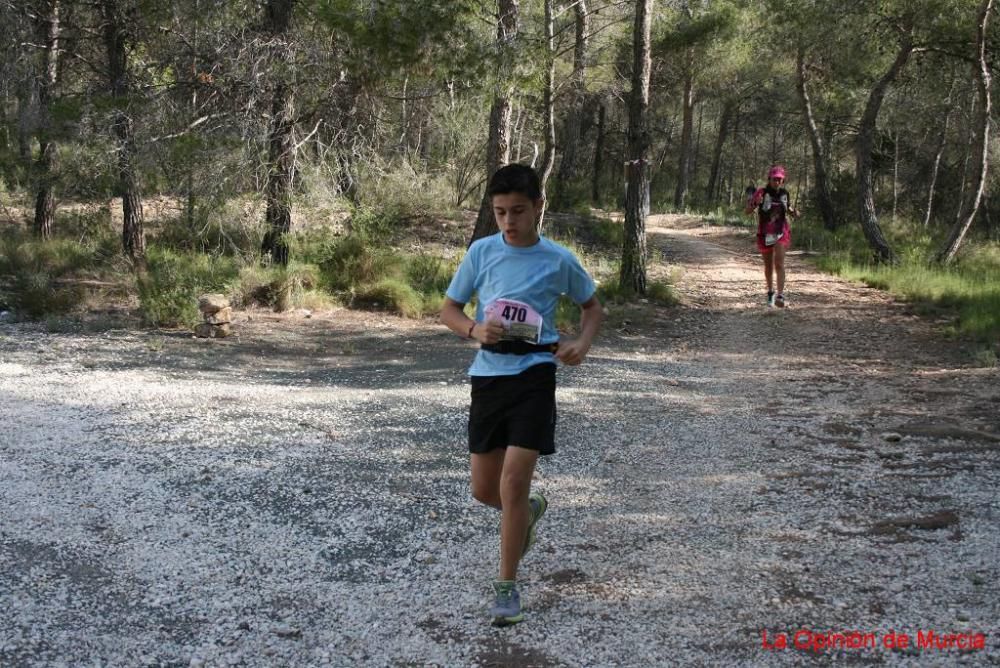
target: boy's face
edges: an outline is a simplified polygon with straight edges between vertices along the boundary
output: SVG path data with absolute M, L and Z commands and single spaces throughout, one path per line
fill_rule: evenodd
M 493 195 L 492 200 L 492 205 L 497 224 L 504 236 L 504 240 L 512 246 L 525 247 L 533 245 L 538 242 L 537 221 L 542 209 L 543 199 L 533 200 L 521 193 L 513 192 Z

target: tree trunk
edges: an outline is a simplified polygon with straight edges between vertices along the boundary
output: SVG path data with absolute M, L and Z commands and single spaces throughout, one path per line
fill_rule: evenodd
M 598 114 L 597 135 L 595 143 L 592 180 L 591 187 L 591 201 L 594 206 L 600 206 L 601 202 L 601 192 L 600 188 L 601 174 L 603 167 L 603 160 L 605 140 L 606 122 L 606 108 L 605 104 L 602 100 L 598 106 Z
M 262 243 L 262 254 L 270 257 L 271 262 L 286 267 L 289 260 L 289 249 L 286 236 L 291 232 L 291 188 L 295 157 L 295 151 L 292 135 L 293 122 L 292 115 L 292 92 L 287 85 L 280 83 L 276 87 L 272 98 L 271 121 L 268 137 L 268 167 L 266 189 L 266 209 L 265 218 L 267 230 Z
M 858 184 L 857 201 L 859 217 L 863 232 L 874 254 L 876 261 L 884 263 L 894 263 L 897 258 L 886 240 L 878 223 L 874 200 L 874 173 L 872 155 L 874 148 L 877 118 L 882 103 L 889 86 L 901 72 L 913 51 L 912 41 L 909 35 L 904 35 L 893 64 L 875 85 L 870 93 L 861 121 L 856 142 L 856 168 Z
M 893 199 L 891 220 L 894 225 L 897 221 L 898 199 L 898 194 L 899 190 L 898 183 L 899 153 L 899 135 L 898 131 L 893 135 L 894 147 L 893 175 L 892 184 L 892 189 Z
M 134 123 L 128 108 L 130 89 L 128 78 L 127 34 L 123 9 L 116 0 L 104 0 L 102 6 L 105 44 L 108 56 L 110 89 L 113 106 L 113 127 L 117 142 L 116 148 L 118 169 L 116 195 L 122 197 L 123 217 L 123 229 L 122 236 L 124 252 L 137 268 L 142 269 L 145 264 L 145 242 L 142 205 L 135 158 L 136 152 L 134 133 Z
M 37 98 L 35 77 L 25 77 L 30 80 L 22 82 L 18 89 L 17 135 L 18 155 L 22 164 L 29 165 L 31 160 L 32 144 L 32 137 L 35 131 L 36 119 L 35 107 Z
M 554 100 L 555 56 L 554 31 L 552 5 L 552 0 L 544 0 L 546 48 L 546 56 L 548 60 L 544 82 L 543 104 L 544 130 L 544 147 L 541 167 L 539 171 L 542 196 L 545 201 L 547 183 L 553 169 L 555 158 Z M 542 228 L 546 205 L 543 201 L 543 208 L 538 223 L 539 232 Z
M 826 149 L 812 109 L 811 100 L 808 92 L 805 65 L 804 47 L 798 50 L 797 65 L 797 88 L 802 105 L 806 129 L 812 148 L 813 162 L 815 177 L 816 200 L 826 230 L 835 230 L 839 225 L 830 192 L 829 179 L 826 170 Z
M 987 59 L 986 44 L 988 19 L 994 0 L 982 0 L 978 13 L 977 40 L 977 56 L 976 81 L 979 98 L 979 141 L 974 154 L 979 168 L 973 198 L 968 215 L 954 226 L 947 241 L 937 257 L 937 262 L 948 263 L 953 261 L 968 231 L 975 219 L 981 203 L 987 175 L 989 158 L 989 130 L 991 107 L 990 87 L 991 83 L 991 76 Z
M 726 100 L 723 105 L 719 121 L 718 133 L 714 148 L 709 180 L 706 190 L 706 202 L 713 205 L 717 200 L 717 191 L 723 152 L 731 119 L 735 106 L 735 100 Z
M 192 37 L 188 47 L 191 61 L 188 82 L 190 93 L 190 115 L 187 123 L 193 123 L 197 120 L 198 108 L 198 88 L 199 84 L 198 71 L 199 36 L 200 0 L 194 0 L 194 13 L 191 18 L 192 26 Z M 197 230 L 196 221 L 197 197 L 195 187 L 195 160 L 189 160 L 185 166 L 185 220 L 193 239 L 196 238 Z
M 941 161 L 946 144 L 947 136 L 951 117 L 954 107 L 952 99 L 954 88 L 954 79 L 946 103 L 946 109 L 939 139 L 935 152 L 930 181 L 928 189 L 928 196 L 923 225 L 925 228 L 929 227 L 933 209 L 935 191 L 940 168 Z
M 50 0 L 46 5 L 44 15 L 40 20 L 40 32 L 43 44 L 42 58 L 43 62 L 43 74 L 39 79 L 39 108 L 40 122 L 38 136 L 40 149 L 36 166 L 37 184 L 34 223 L 34 229 L 37 236 L 43 239 L 51 238 L 55 206 L 53 191 L 53 172 L 55 164 L 56 146 L 53 136 L 51 104 L 58 72 L 59 45 L 60 25 L 58 0 Z
M 338 189 L 354 206 L 360 205 L 360 193 L 357 182 L 353 157 L 352 152 L 348 149 L 336 151 L 336 156 L 338 167 L 337 177 Z
M 512 77 L 513 69 L 514 45 L 518 32 L 519 7 L 518 0 L 498 0 L 499 16 L 497 30 L 497 40 L 500 53 L 497 64 L 497 77 L 491 109 L 486 161 L 486 181 L 487 185 L 495 172 L 509 161 L 510 148 L 511 100 L 513 93 Z M 497 232 L 497 224 L 493 213 L 491 199 L 485 190 L 470 243 Z
M 693 112 L 694 106 L 693 83 L 693 63 L 690 49 L 685 57 L 686 61 L 682 102 L 683 115 L 681 141 L 679 150 L 678 177 L 675 193 L 674 206 L 679 210 L 684 209 L 689 188 L 693 127 Z
M 358 102 L 362 92 L 360 83 L 354 78 L 349 76 L 342 76 L 339 95 L 334 100 L 335 113 L 333 142 L 336 146 L 334 153 L 337 164 L 336 180 L 339 192 L 346 197 L 355 206 L 360 205 L 360 191 L 355 153 L 351 138 L 357 131 L 359 123 L 357 116 Z
M 650 177 L 648 156 L 650 141 L 646 118 L 648 108 L 651 65 L 650 42 L 653 0 L 638 0 L 636 4 L 634 30 L 634 47 L 631 95 L 629 105 L 628 152 L 626 167 L 626 196 L 624 242 L 620 274 L 620 284 L 623 289 L 645 295 L 647 286 L 645 220 L 649 207 L 649 195 Z
M 586 80 L 589 21 L 585 0 L 577 0 L 574 5 L 576 35 L 574 51 L 573 69 L 570 84 L 570 101 L 566 112 L 563 130 L 563 154 L 557 175 L 558 189 L 560 193 L 565 192 L 566 186 L 577 176 L 579 147 L 583 140 L 582 123 L 586 101 Z
M 266 189 L 265 193 L 266 205 L 265 219 L 267 230 L 262 242 L 261 251 L 263 256 L 268 256 L 273 263 L 283 266 L 288 265 L 289 251 L 286 238 L 291 229 L 291 188 L 295 157 L 295 149 L 292 134 L 294 123 L 292 114 L 293 110 L 294 92 L 284 78 L 271 82 L 273 89 L 271 98 L 270 121 L 268 136 L 268 156 Z M 288 41 L 287 35 L 294 6 L 294 0 L 270 0 L 265 8 L 265 25 L 270 36 L 274 51 L 270 60 L 271 65 L 281 61 L 289 62 L 291 58 L 291 46 Z
M 970 163 L 974 152 L 977 134 L 976 127 L 975 118 L 978 96 L 978 89 L 972 92 L 969 109 L 969 119 L 967 137 L 967 147 L 964 153 L 964 157 L 962 164 L 960 183 L 955 209 L 955 224 L 958 224 L 963 218 L 965 207 L 966 188 L 968 183 Z

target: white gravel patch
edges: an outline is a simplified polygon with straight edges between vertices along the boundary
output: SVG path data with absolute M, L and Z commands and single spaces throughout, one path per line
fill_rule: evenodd
M 424 345 L 369 356 L 263 356 L 253 349 L 146 333 L 50 334 L 24 324 L 0 326 L 0 666 L 100 665 L 105 666 L 498 666 L 794 665 L 815 660 L 809 651 L 761 649 L 761 632 L 919 631 L 987 633 L 985 651 L 827 650 L 816 660 L 929 664 L 998 662 L 1000 514 L 997 449 L 925 451 L 954 441 L 908 435 L 885 441 L 906 401 L 884 416 L 870 410 L 915 377 L 900 367 L 873 375 L 870 367 L 828 366 L 803 352 L 802 363 L 762 374 L 736 334 L 708 338 L 696 349 L 644 338 L 600 345 L 584 367 L 560 370 L 558 454 L 541 462 L 536 483 L 552 502 L 534 549 L 521 568 L 527 622 L 502 631 L 488 626 L 489 586 L 497 564 L 498 516 L 470 499 L 465 442 L 468 346 L 430 328 Z M 927 529 L 878 525 L 880 521 L 953 511 L 958 521 Z

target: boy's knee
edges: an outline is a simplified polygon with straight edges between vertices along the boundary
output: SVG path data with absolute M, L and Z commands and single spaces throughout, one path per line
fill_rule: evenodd
M 531 477 L 530 473 L 516 472 L 506 472 L 501 476 L 500 487 L 500 493 L 502 498 L 514 501 L 521 496 L 527 497 L 530 487 Z
M 500 498 L 499 489 L 495 483 L 479 481 L 473 481 L 471 487 L 471 492 L 474 499 L 479 502 L 488 505 L 494 506 L 499 504 Z
M 484 485 L 473 485 L 472 490 L 472 495 L 475 500 L 486 505 L 494 505 L 498 500 L 498 495 L 496 491 Z

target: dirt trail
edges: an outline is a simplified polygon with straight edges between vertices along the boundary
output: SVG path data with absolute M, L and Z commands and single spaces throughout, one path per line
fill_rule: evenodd
M 552 503 L 521 573 L 528 620 L 512 629 L 494 630 L 484 620 L 496 557 L 497 517 L 469 499 L 464 433 L 468 391 L 463 373 L 473 349 L 436 324 L 343 310 L 311 317 L 240 314 L 232 340 L 201 340 L 155 332 L 51 333 L 24 324 L 0 327 L 0 664 L 508 666 L 794 665 L 809 662 L 1000 663 L 1000 503 L 1000 384 L 997 370 L 974 368 L 960 347 L 882 293 L 817 273 L 795 253 L 789 257 L 788 310 L 763 306 L 763 279 L 751 236 L 680 216 L 656 216 L 649 220 L 649 242 L 662 258 L 649 272 L 676 280 L 681 306 L 643 308 L 630 322 L 611 321 L 584 366 L 560 369 L 558 454 L 541 462 L 536 483 Z M 986 633 L 985 650 L 906 649 L 767 650 L 761 638 L 801 630 L 923 633 Z
M 720 451 L 719 473 L 759 484 L 741 486 L 729 510 L 711 509 L 733 523 L 741 556 L 736 562 L 746 579 L 728 584 L 743 590 L 738 616 L 745 624 L 731 646 L 742 660 L 761 661 L 746 645 L 755 637 L 759 650 L 762 629 L 788 633 L 804 627 L 821 631 L 868 630 L 883 633 L 889 630 L 991 633 L 992 661 L 996 661 L 1000 590 L 997 586 L 1000 510 L 992 492 L 1000 477 L 1000 376 L 996 369 L 975 368 L 961 342 L 946 339 L 933 323 L 915 316 L 885 293 L 820 273 L 794 251 L 788 258 L 787 310 L 766 308 L 762 267 L 750 233 L 705 226 L 699 218 L 654 215 L 647 226 L 651 244 L 672 267 L 682 303 L 667 333 L 675 342 L 670 351 L 698 365 L 700 373 L 711 378 L 706 389 L 721 400 L 704 408 L 744 423 L 746 430 Z M 943 659 L 912 650 L 902 654 L 931 663 Z M 874 651 L 867 659 L 883 660 L 887 656 Z M 754 417 L 743 421 L 743 408 Z

